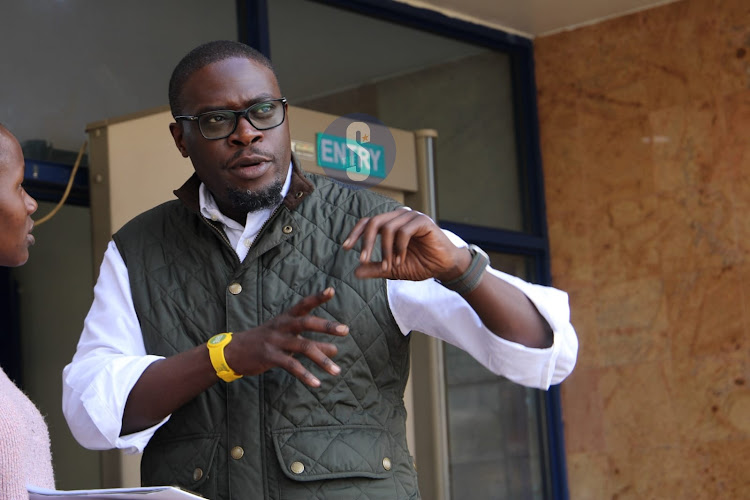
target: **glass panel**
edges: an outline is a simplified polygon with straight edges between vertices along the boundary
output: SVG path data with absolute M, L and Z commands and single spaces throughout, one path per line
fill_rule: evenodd
M 523 232 L 523 218 L 515 145 L 510 68 L 509 59 L 506 54 L 484 51 L 461 59 L 439 64 L 378 83 L 379 106 L 383 122 L 396 127 L 408 129 L 430 128 L 439 131 L 436 143 L 436 179 L 438 216 L 440 220 Z M 481 199 L 481 211 L 477 206 Z
M 293 105 L 338 115 L 365 113 L 376 117 L 389 126 L 408 130 L 435 129 L 438 133 L 436 153 L 438 217 L 442 220 L 523 232 L 525 218 L 518 172 L 510 59 L 507 55 L 451 39 L 301 0 L 269 2 L 271 53 L 283 91 Z M 482 210 L 477 210 L 477 200 L 482 200 Z M 305 46 L 304 54 L 297 49 Z
M 445 375 L 447 395 L 449 438 L 449 457 L 452 498 L 493 499 L 539 499 L 544 498 L 543 437 L 539 434 L 541 413 L 539 391 L 523 387 L 493 374 L 464 352 L 448 344 L 444 344 Z M 530 269 L 531 258 L 488 251 L 494 268 L 530 280 L 525 269 Z

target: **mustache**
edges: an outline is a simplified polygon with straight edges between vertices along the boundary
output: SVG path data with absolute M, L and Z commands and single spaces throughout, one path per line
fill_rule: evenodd
M 227 161 L 224 166 L 227 166 L 242 157 L 253 156 L 258 156 L 263 158 L 270 162 L 274 162 L 276 159 L 275 155 L 269 152 L 266 152 L 256 148 L 251 147 L 236 151 Z

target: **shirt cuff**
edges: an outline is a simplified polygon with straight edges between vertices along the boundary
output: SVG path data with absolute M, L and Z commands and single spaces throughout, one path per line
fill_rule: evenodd
M 389 304 L 394 318 L 404 335 L 414 329 L 449 343 L 467 352 L 486 368 L 494 373 L 525 386 L 543 389 L 560 382 L 571 372 L 575 364 L 577 349 L 577 338 L 569 319 L 567 294 L 552 288 L 532 284 L 489 267 L 490 272 L 516 287 L 530 299 L 553 330 L 553 345 L 547 348 L 533 348 L 501 338 L 486 328 L 477 314 L 464 299 L 432 280 L 418 282 L 400 281 L 388 281 Z
M 94 449 L 102 449 L 117 448 L 122 449 L 127 453 L 141 453 L 157 429 L 169 420 L 169 416 L 157 424 L 147 429 L 124 436 L 120 436 L 124 411 L 130 391 L 148 366 L 152 363 L 163 358 L 156 356 L 119 356 L 107 361 L 80 396 L 81 404 L 90 420 L 90 426 L 81 425 L 81 431 L 75 436 L 84 446 Z M 70 423 L 73 431 L 74 423 Z

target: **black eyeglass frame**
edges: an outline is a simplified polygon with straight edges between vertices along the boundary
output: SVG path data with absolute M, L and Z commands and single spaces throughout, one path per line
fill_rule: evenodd
M 176 120 L 197 121 L 202 136 L 208 140 L 219 140 L 227 138 L 235 132 L 241 117 L 244 117 L 256 130 L 260 131 L 269 130 L 277 127 L 284 123 L 286 116 L 287 100 L 284 96 L 280 98 L 270 99 L 258 102 L 243 110 L 238 111 L 232 110 L 215 110 L 209 111 L 195 115 L 180 115 L 172 117 Z M 203 116 L 219 112 L 233 113 L 235 123 L 231 131 L 225 135 L 220 137 L 206 137 L 200 125 L 199 119 Z M 277 124 L 270 127 L 259 128 L 250 118 L 249 111 L 269 102 L 282 102 L 282 120 Z

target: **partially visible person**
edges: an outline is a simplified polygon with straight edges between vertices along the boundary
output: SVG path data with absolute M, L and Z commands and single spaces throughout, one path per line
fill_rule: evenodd
M 48 429 L 40 412 L 30 400 L 8 377 L 0 368 L 0 500 L 28 499 L 27 485 L 54 489 L 54 480 Z M 12 267 L 23 265 L 29 259 L 29 248 L 35 241 L 31 233 L 34 224 L 31 216 L 38 208 L 37 202 L 23 189 L 24 161 L 20 145 L 14 136 L 0 124 L 0 266 Z

